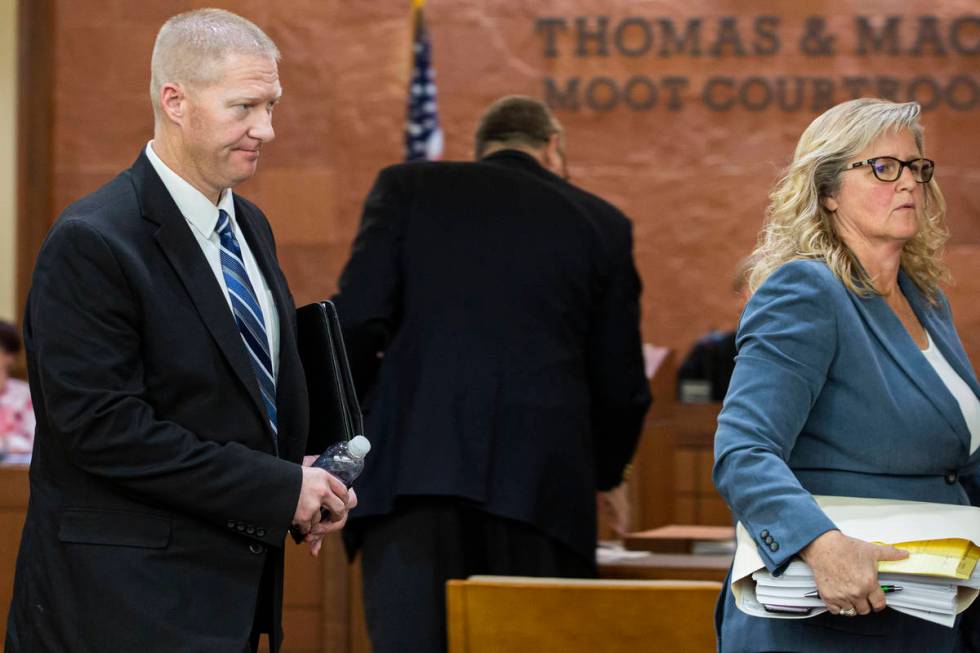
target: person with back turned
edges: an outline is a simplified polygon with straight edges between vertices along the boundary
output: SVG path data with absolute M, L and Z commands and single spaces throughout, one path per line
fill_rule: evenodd
M 596 491 L 617 487 L 634 449 L 649 400 L 638 325 L 640 284 L 633 264 L 631 222 L 610 205 L 564 181 L 563 133 L 544 104 L 529 98 L 509 96 L 489 107 L 476 133 L 477 162 L 425 162 L 396 165 L 381 171 L 366 201 L 361 226 L 339 284 L 337 302 L 358 383 L 366 402 L 366 428 L 377 447 L 359 482 L 360 507 L 347 542 L 362 551 L 365 615 L 376 653 L 445 651 L 444 585 L 447 579 L 479 574 L 585 577 L 595 575 Z
M 878 562 L 904 559 L 909 554 L 892 546 L 856 539 L 843 534 L 815 502 L 814 494 L 975 505 L 980 497 L 972 494 L 980 463 L 980 385 L 958 336 L 942 286 L 949 275 L 940 255 L 949 236 L 945 223 L 946 208 L 937 181 L 939 167 L 926 154 L 919 104 L 860 98 L 840 104 L 815 119 L 801 136 L 788 170 L 771 193 L 769 209 L 748 277 L 751 295 L 738 328 L 736 365 L 715 433 L 714 483 L 750 536 L 768 570 L 777 575 L 798 556 L 810 567 L 826 612 L 808 619 L 766 619 L 740 612 L 727 582 L 716 614 L 720 652 L 793 651 L 941 652 L 958 650 L 958 631 L 886 608 L 886 596 L 878 581 Z
M 296 343 L 294 304 L 277 259 L 271 229 L 262 211 L 230 189 L 253 175 L 263 146 L 273 140 L 272 111 L 280 96 L 276 45 L 253 23 L 223 10 L 199 10 L 170 18 L 158 33 L 151 64 L 151 96 L 155 117 L 154 137 L 127 171 L 66 209 L 49 232 L 36 261 L 24 327 L 30 385 L 38 418 L 27 516 L 18 559 L 5 648 L 8 653 L 195 653 L 255 651 L 261 632 L 268 632 L 271 652 L 280 649 L 284 536 L 293 524 L 302 531 L 315 554 L 326 532 L 340 528 L 357 499 L 325 471 L 299 464 L 307 451 L 309 401 Z M 330 510 L 335 520 L 320 522 L 321 506 Z

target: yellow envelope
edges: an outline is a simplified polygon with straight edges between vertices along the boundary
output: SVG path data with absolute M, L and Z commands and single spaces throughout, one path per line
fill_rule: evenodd
M 890 545 L 907 551 L 911 554 L 907 559 L 895 561 L 881 561 L 878 565 L 879 572 L 932 575 L 965 580 L 971 577 L 980 555 L 980 547 L 965 538 L 947 538 L 934 540 L 921 540 L 895 543 Z

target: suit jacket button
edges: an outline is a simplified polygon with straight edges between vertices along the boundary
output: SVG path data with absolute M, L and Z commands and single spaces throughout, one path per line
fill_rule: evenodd
M 244 523 L 239 521 L 236 525 L 236 529 L 241 532 L 244 532 L 246 527 Z
M 256 536 L 261 538 L 265 536 L 266 532 L 266 530 L 262 528 L 257 528 L 255 532 Z
M 250 535 L 255 533 L 255 529 L 252 525 L 248 525 L 245 532 Z
M 254 554 L 260 554 L 265 552 L 265 548 L 263 545 L 256 543 L 250 543 L 249 548 L 250 552 Z
M 769 544 L 769 547 L 772 552 L 776 552 L 779 548 L 779 544 L 777 542 L 773 542 Z
M 233 520 L 229 520 L 227 523 L 227 527 L 231 529 L 234 529 L 236 526 L 236 522 Z
M 772 536 L 770 535 L 768 535 L 768 536 L 764 538 L 765 543 L 769 545 L 771 545 L 773 542 L 774 541 Z
M 958 473 L 954 470 L 948 470 L 945 474 L 945 482 L 951 485 L 956 483 L 958 479 Z
M 768 530 L 767 529 L 763 529 L 760 533 L 760 537 L 763 539 L 767 538 L 770 534 Z

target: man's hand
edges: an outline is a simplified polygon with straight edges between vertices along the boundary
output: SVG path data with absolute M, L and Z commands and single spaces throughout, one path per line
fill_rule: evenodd
M 630 530 L 631 514 L 631 507 L 626 484 L 622 483 L 614 489 L 597 493 L 597 508 L 600 515 L 609 526 L 617 537 L 621 538 Z
M 889 546 L 878 545 L 846 536 L 836 529 L 824 533 L 816 538 L 799 553 L 812 570 L 820 597 L 832 614 L 867 615 L 873 610 L 878 613 L 886 607 L 885 596 L 879 585 L 877 563 L 882 560 L 900 560 L 908 557 L 908 552 Z
M 338 516 L 338 513 L 332 511 L 329 513 L 330 521 L 319 521 L 306 536 L 305 541 L 309 544 L 311 554 L 315 557 L 317 557 L 322 546 L 323 539 L 327 534 L 341 530 L 345 526 L 348 516 L 348 512 L 357 506 L 357 498 L 353 488 L 348 490 L 348 501 L 342 515 Z
M 330 512 L 338 514 L 342 518 L 346 516 L 346 507 L 349 500 L 348 491 L 342 482 L 322 469 L 310 466 L 306 459 L 304 459 L 302 483 L 298 501 L 294 515 L 293 522 L 303 534 L 309 533 L 320 521 L 320 512 L 322 507 Z
M 338 531 L 346 524 L 347 512 L 358 504 L 354 490 L 348 490 L 340 480 L 322 469 L 311 466 L 318 456 L 304 456 L 302 469 L 303 479 L 293 523 L 305 536 L 304 540 L 310 545 L 311 554 L 317 556 L 322 545 L 322 540 L 328 533 Z M 330 520 L 326 522 L 321 521 L 321 510 L 326 510 Z

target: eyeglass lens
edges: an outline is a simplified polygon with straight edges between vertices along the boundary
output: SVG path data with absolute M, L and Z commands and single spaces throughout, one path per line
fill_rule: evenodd
M 872 168 L 875 175 L 880 181 L 894 181 L 899 178 L 903 167 L 907 165 L 916 181 L 923 183 L 930 181 L 934 171 L 934 163 L 930 160 L 921 158 L 912 160 L 908 162 L 904 162 L 892 157 L 879 157 L 873 160 Z

